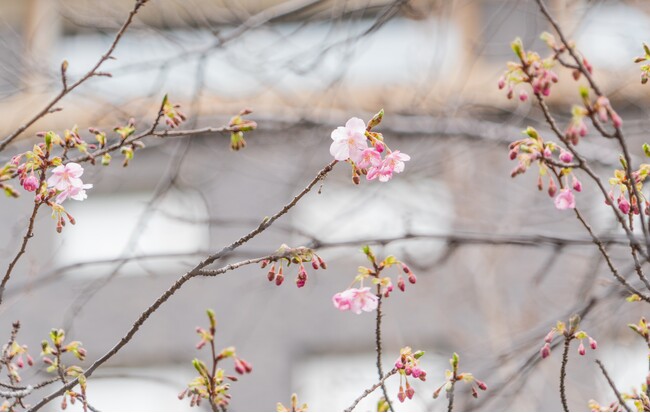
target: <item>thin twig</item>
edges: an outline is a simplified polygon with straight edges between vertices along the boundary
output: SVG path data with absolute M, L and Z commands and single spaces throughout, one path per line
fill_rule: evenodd
M 68 86 L 63 72 L 63 86 L 60 92 L 43 108 L 33 117 L 21 126 L 15 131 L 0 141 L 0 152 L 4 150 L 12 141 L 28 128 L 40 119 L 49 113 L 54 106 L 65 96 L 92 77 L 101 74 L 97 71 L 103 63 L 112 57 L 112 54 L 123 35 L 132 22 L 134 17 L 147 0 L 136 0 L 134 7 L 121 27 L 115 36 L 113 41 L 107 50 L 87 73 L 74 83 Z
M 616 396 L 619 402 L 619 405 L 624 408 L 627 412 L 630 412 L 630 410 L 623 399 L 620 393 L 616 387 L 614 383 L 610 377 L 603 364 L 600 360 L 596 359 L 595 362 L 597 363 L 606 379 L 611 389 L 612 389 Z
M 398 369 L 394 368 L 382 377 L 380 381 L 364 391 L 348 408 L 343 411 L 345 412 L 349 412 L 353 411 L 361 400 L 362 400 L 373 392 L 378 388 L 384 385 L 386 379 L 397 373 Z

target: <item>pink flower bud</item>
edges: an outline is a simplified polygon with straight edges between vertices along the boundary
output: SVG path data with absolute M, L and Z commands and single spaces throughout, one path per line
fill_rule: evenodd
M 399 391 L 397 396 L 399 400 L 399 401 L 403 403 L 405 400 L 406 396 L 405 394 L 402 386 L 400 386 Z
M 543 156 L 546 158 L 551 158 L 552 154 L 551 150 L 547 147 L 543 149 Z
M 505 80 L 505 78 L 503 76 L 498 79 L 498 89 L 500 90 L 504 88 L 506 83 Z
M 413 388 L 409 386 L 408 386 L 406 390 L 406 396 L 410 399 L 412 399 L 414 395 L 415 392 Z
M 514 160 L 517 156 L 518 153 L 516 149 L 512 149 L 509 153 L 509 158 L 510 160 Z
M 480 380 L 477 379 L 475 380 L 477 385 L 482 391 L 486 391 L 487 390 L 487 386 L 486 383 Z
M 580 343 L 578 347 L 578 351 L 579 355 L 584 356 L 586 354 L 586 350 L 584 345 L 582 341 L 580 341 Z
M 574 176 L 572 181 L 572 185 L 573 189 L 577 192 L 581 192 L 582 188 L 581 182 Z
M 573 154 L 570 152 L 562 150 L 559 157 L 560 160 L 565 163 L 571 163 L 573 160 Z
M 411 372 L 412 377 L 415 378 L 419 378 L 419 377 L 423 371 L 417 367 L 414 367 Z
M 415 275 L 416 274 L 410 273 L 408 277 L 408 279 L 411 284 L 415 284 L 417 280 L 417 279 Z
M 376 141 L 374 146 L 376 151 L 380 153 L 383 153 L 385 146 L 382 142 Z
M 27 357 L 26 355 L 27 363 L 29 366 L 33 366 L 33 359 L 28 353 Z
M 619 209 L 622 213 L 627 215 L 630 211 L 630 205 L 628 201 L 624 196 L 620 196 L 618 200 L 618 207 Z
M 405 284 L 404 280 L 401 275 L 399 276 L 398 277 L 398 282 L 397 284 L 399 289 L 404 292 L 405 290 Z
M 556 195 L 557 191 L 557 187 L 554 180 L 552 178 L 549 180 L 548 195 L 553 198 Z
M 618 128 L 618 127 L 622 126 L 622 120 L 618 114 L 612 110 L 611 113 L 611 117 L 613 125 Z
M 543 359 L 547 358 L 550 354 L 551 348 L 549 343 L 546 343 L 542 348 L 540 353 L 541 353 L 542 360 Z
M 284 279 L 284 276 L 280 273 L 279 275 L 278 273 L 275 279 L 275 282 L 277 286 L 279 286 L 283 283 Z
M 395 363 L 395 368 L 399 369 L 403 369 L 404 368 L 404 364 L 398 359 Z
M 593 338 L 589 337 L 589 343 L 592 350 L 596 350 L 597 348 L 597 342 Z
M 523 102 L 527 101 L 528 97 L 528 93 L 527 92 L 522 90 L 519 95 L 519 98 L 521 102 Z
M 314 259 L 311 261 L 312 267 L 314 270 L 318 270 L 319 269 L 319 265 L 316 259 Z
M 18 356 L 17 361 L 16 359 L 16 364 L 18 367 L 19 368 L 23 368 L 24 366 L 24 362 L 22 356 Z
M 551 330 L 545 337 L 544 341 L 547 343 L 551 343 L 554 337 L 555 330 Z

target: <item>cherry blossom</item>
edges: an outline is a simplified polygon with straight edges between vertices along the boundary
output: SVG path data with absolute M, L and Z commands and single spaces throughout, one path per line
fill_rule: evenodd
M 24 179 L 22 183 L 23 188 L 27 191 L 30 192 L 34 192 L 37 188 L 38 190 L 39 182 L 35 175 L 31 175 Z
M 345 127 L 339 127 L 331 133 L 331 137 L 334 142 L 330 145 L 330 153 L 337 161 L 345 161 L 349 159 L 356 163 L 360 162 L 362 153 L 368 147 L 365 135 L 366 129 L 366 125 L 364 121 L 358 118 L 353 117 L 346 122 Z
M 402 153 L 398 150 L 395 150 L 384 158 L 383 162 L 378 166 L 374 166 L 369 169 L 367 176 L 368 181 L 378 178 L 380 182 L 386 182 L 391 179 L 394 173 L 401 173 L 405 167 L 404 162 L 409 161 L 410 157 L 409 155 Z
M 335 294 L 332 299 L 335 307 L 343 311 L 350 310 L 360 315 L 363 311 L 370 312 L 375 310 L 378 305 L 378 299 L 376 295 L 370 291 L 370 287 L 366 287 L 362 288 L 351 288 L 342 292 Z
M 560 210 L 571 209 L 575 209 L 575 199 L 572 191 L 568 189 L 564 189 L 559 193 L 555 199 L 555 204 L 556 208 Z
M 48 187 L 53 188 L 58 191 L 60 191 L 56 198 L 56 202 L 60 204 L 68 198 L 81 201 L 87 198 L 86 189 L 92 188 L 93 184 L 84 184 L 80 178 L 83 174 L 84 170 L 79 164 L 72 162 L 67 164 L 58 166 L 52 170 L 52 175 L 47 181 Z

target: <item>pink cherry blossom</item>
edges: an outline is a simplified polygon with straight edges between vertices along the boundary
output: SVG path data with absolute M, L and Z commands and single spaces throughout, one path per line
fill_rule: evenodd
M 380 152 L 375 149 L 377 148 L 370 148 L 363 150 L 359 161 L 356 165 L 360 168 L 366 169 L 373 166 L 376 167 L 382 164 L 381 156 Z
M 571 209 L 575 209 L 575 199 L 573 193 L 568 189 L 564 189 L 556 196 L 555 201 L 555 207 L 560 210 Z
M 358 118 L 354 117 L 347 120 L 345 127 L 339 127 L 331 133 L 331 137 L 334 142 L 330 145 L 330 153 L 337 161 L 343 161 L 350 159 L 357 164 L 360 161 L 362 152 L 368 147 L 365 135 L 366 129 L 365 122 Z
M 52 176 L 47 181 L 49 187 L 62 191 L 66 189 L 70 186 L 81 187 L 83 184 L 80 178 L 85 170 L 78 164 L 73 162 L 67 164 L 58 166 L 52 170 Z
M 27 191 L 30 192 L 34 192 L 37 188 L 38 190 L 39 183 L 38 179 L 33 175 L 31 175 L 24 179 L 22 183 L 23 188 Z
M 56 203 L 60 204 L 68 198 L 81 201 L 87 198 L 86 189 L 92 188 L 93 184 L 84 184 L 80 178 L 84 171 L 82 167 L 76 163 L 71 162 L 67 164 L 58 166 L 52 170 L 52 175 L 47 181 L 48 187 L 53 188 L 59 192 L 56 198 Z
M 75 200 L 82 201 L 87 198 L 86 189 L 90 189 L 94 186 L 91 184 L 82 184 L 82 187 L 69 186 L 64 190 L 59 193 L 56 198 L 56 203 L 60 204 L 68 198 L 74 199 Z
M 393 173 L 401 173 L 405 167 L 404 162 L 410 160 L 410 156 L 406 154 L 402 153 L 398 150 L 396 150 L 386 156 L 380 166 L 374 166 L 370 168 L 367 175 L 367 179 L 370 180 L 377 178 L 382 182 L 386 182 L 392 178 Z
M 360 315 L 362 311 L 370 312 L 376 310 L 378 303 L 378 299 L 376 295 L 370 291 L 370 287 L 358 288 L 351 288 L 342 292 L 338 293 L 333 296 L 333 305 L 341 311 L 350 310 Z

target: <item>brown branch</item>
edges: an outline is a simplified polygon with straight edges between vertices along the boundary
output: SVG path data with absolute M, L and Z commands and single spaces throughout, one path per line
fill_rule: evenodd
M 376 352 L 377 356 L 376 365 L 380 381 L 384 376 L 381 357 L 382 355 L 381 330 L 382 310 L 382 302 L 381 287 L 378 283 L 377 288 L 378 304 L 377 308 L 376 321 L 375 336 Z M 391 412 L 394 411 L 391 401 L 390 401 L 387 389 L 384 383 L 382 381 L 380 385 L 385 399 Z
M 560 375 L 560 395 L 563 408 L 565 412 L 569 412 L 569 410 L 566 395 L 566 388 L 565 384 L 566 376 L 566 369 L 568 362 L 568 353 L 569 351 L 571 338 L 565 336 L 564 345 Z
M 603 364 L 600 360 L 596 359 L 595 362 L 597 363 L 606 379 L 611 389 L 612 389 L 616 396 L 619 402 L 620 406 L 624 408 L 627 412 L 630 412 L 630 410 L 623 399 L 620 393 L 616 387 L 614 383 L 610 377 Z
M 394 368 L 382 377 L 380 381 L 364 391 L 348 408 L 343 411 L 345 412 L 349 412 L 353 411 L 361 400 L 362 400 L 373 392 L 378 388 L 384 386 L 386 379 L 397 373 L 398 369 Z
M 236 249 L 265 230 L 297 204 L 300 199 L 305 195 L 332 170 L 337 161 L 335 160 L 324 167 L 306 187 L 279 211 L 269 218 L 265 218 L 258 227 L 236 241 L 224 247 L 216 253 L 206 258 L 178 279 L 150 306 L 143 312 L 130 329 L 115 346 L 95 362 L 83 373 L 85 377 L 90 377 L 96 369 L 102 365 L 120 351 L 135 335 L 148 318 L 188 281 L 194 277 L 203 275 L 216 276 L 237 268 L 271 258 L 274 255 L 243 261 L 214 270 L 206 270 L 205 268 L 226 254 Z M 45 397 L 31 408 L 30 411 L 36 411 L 52 400 L 78 384 L 78 379 L 74 379 Z
M 62 79 L 63 86 L 60 92 L 42 109 L 33 117 L 21 126 L 15 131 L 0 141 L 0 152 L 4 150 L 12 141 L 28 128 L 40 119 L 47 115 L 58 102 L 72 91 L 92 77 L 102 74 L 97 71 L 104 62 L 112 58 L 112 54 L 123 35 L 132 22 L 134 17 L 147 0 L 136 0 L 134 7 L 125 20 L 108 49 L 88 72 L 78 80 L 72 84 L 68 86 L 67 81 L 65 77 L 65 73 L 62 72 Z
M 577 208 L 575 208 L 574 211 L 578 219 L 589 233 L 602 255 L 605 259 L 610 271 L 617 281 L 627 288 L 632 293 L 637 295 L 645 301 L 650 303 L 650 296 L 644 294 L 630 284 L 625 278 L 621 276 L 617 269 L 614 265 L 603 243 L 594 233 L 590 225 L 585 220 Z
M 36 217 L 39 209 L 42 204 L 41 202 L 35 202 L 29 221 L 27 231 L 23 237 L 21 245 L 19 250 L 11 262 L 10 262 L 1 282 L 0 283 L 0 303 L 1 305 L 6 286 L 12 274 L 13 270 L 15 266 L 22 256 L 26 251 L 26 248 L 29 241 L 33 236 L 33 231 Z

